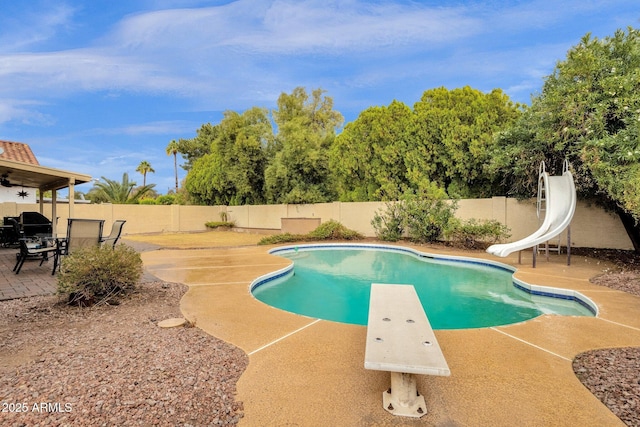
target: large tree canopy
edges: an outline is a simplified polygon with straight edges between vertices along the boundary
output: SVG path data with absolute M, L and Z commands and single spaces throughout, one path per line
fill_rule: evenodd
M 348 124 L 337 138 L 332 151 L 332 169 L 335 173 L 340 199 L 347 201 L 383 200 L 396 199 L 406 192 L 414 192 L 435 183 L 453 196 L 474 197 L 490 196 L 492 179 L 483 174 L 484 165 L 489 160 L 494 142 L 494 134 L 515 122 L 521 111 L 499 88 L 487 94 L 469 87 L 451 90 L 440 88 L 425 91 L 420 101 L 415 104 L 413 111 L 403 103 L 394 100 L 388 107 L 372 107 L 366 110 L 353 122 Z
M 177 147 L 178 151 L 186 161 L 185 165 L 181 165 L 182 168 L 189 171 L 196 160 L 211 152 L 210 151 L 212 142 L 218 137 L 219 127 L 218 125 L 211 125 L 209 122 L 201 126 L 196 132 L 196 137 L 189 139 L 180 139 L 177 143 Z
M 419 102 L 414 105 L 417 141 L 420 145 L 419 151 L 414 151 L 407 161 L 409 170 L 416 185 L 422 178 L 419 173 L 424 170 L 429 174 L 426 178 L 437 183 L 452 196 L 467 197 L 492 197 L 491 178 L 483 173 L 484 165 L 489 161 L 493 148 L 495 134 L 514 123 L 520 114 L 519 106 L 511 102 L 508 96 L 499 89 L 494 89 L 488 94 L 467 86 L 451 90 L 440 88 L 426 91 Z
M 241 114 L 230 111 L 225 112 L 223 120 L 214 128 L 206 124 L 198 136 L 200 145 L 205 137 L 211 138 L 209 152 L 193 162 L 191 169 L 185 181 L 185 187 L 193 199 L 199 203 L 225 205 L 256 204 L 263 203 L 264 170 L 266 163 L 266 151 L 274 136 L 267 110 L 255 107 Z
M 334 140 L 336 129 L 342 125 L 343 118 L 341 114 L 333 109 L 333 98 L 323 96 L 324 91 L 320 89 L 313 90 L 310 98 L 304 88 L 298 87 L 290 94 L 282 93 L 277 101 L 278 109 L 272 112 L 278 128 L 275 145 L 275 153 L 265 171 L 265 191 L 268 203 L 311 203 L 334 201 L 335 193 L 329 168 L 328 151 Z
M 600 39 L 586 35 L 578 45 L 569 50 L 566 59 L 557 64 L 552 75 L 547 77 L 540 95 L 533 98 L 531 105 L 515 126 L 500 135 L 494 161 L 488 171 L 501 174 L 505 191 L 515 195 L 530 196 L 535 193 L 538 165 L 543 160 L 552 172 L 558 173 L 563 160 L 567 158 L 574 168 L 577 188 L 581 196 L 598 202 L 619 214 L 637 251 L 640 251 L 640 158 L 640 36 L 638 30 L 630 28 L 626 31 L 618 30 L 614 36 Z
M 416 147 L 412 130 L 413 122 L 411 109 L 402 102 L 394 101 L 387 107 L 371 107 L 361 113 L 355 121 L 346 125 L 344 129 L 337 137 L 331 152 L 331 168 L 334 173 L 340 200 L 346 201 L 396 200 L 410 187 L 405 161 L 408 151 Z

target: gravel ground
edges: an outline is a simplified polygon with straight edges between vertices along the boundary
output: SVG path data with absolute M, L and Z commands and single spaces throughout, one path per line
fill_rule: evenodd
M 242 404 L 234 400 L 236 382 L 247 366 L 248 359 L 244 352 L 193 327 L 161 328 L 157 326 L 158 321 L 173 317 L 180 317 L 179 300 L 186 290 L 185 285 L 151 282 L 142 284 L 137 292 L 117 306 L 99 306 L 81 309 L 60 304 L 57 297 L 37 297 L 0 302 L 0 376 L 1 425 L 6 426 L 49 426 L 72 425 L 95 426 L 236 425 L 242 414 Z
M 584 385 L 602 402 L 628 426 L 640 426 L 640 348 L 627 348 L 600 349 L 579 354 L 574 360 L 573 365 L 574 372 Z M 591 281 L 596 284 L 625 292 L 640 297 L 640 256 L 629 251 L 597 250 L 589 255 L 615 262 L 620 270 L 593 278 Z

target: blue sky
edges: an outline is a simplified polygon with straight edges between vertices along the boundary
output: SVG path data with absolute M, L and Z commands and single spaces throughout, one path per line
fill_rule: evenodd
M 334 108 L 352 122 L 362 110 L 374 105 L 388 105 L 394 98 L 412 106 L 427 89 L 444 86 L 451 89 L 468 85 L 481 91 L 502 88 L 514 101 L 528 103 L 558 61 L 588 32 L 599 38 L 614 34 L 615 29 L 640 26 L 640 4 L 635 0 L 430 1 L 380 0 L 248 0 L 224 1 L 170 0 L 0 0 L 0 139 L 29 143 L 42 165 L 120 180 L 124 171 L 141 185 L 143 177 L 134 170 L 145 159 L 157 171 L 146 178 L 162 194 L 174 186 L 173 158 L 165 153 L 171 139 L 192 138 L 203 123 L 219 123 L 224 110 L 243 111 L 254 106 L 274 108 L 279 95 L 301 85 L 309 91 L 321 87 L 334 101 Z M 91 185 L 85 184 L 77 190 L 88 191 Z M 186 172 L 179 168 L 180 180 Z

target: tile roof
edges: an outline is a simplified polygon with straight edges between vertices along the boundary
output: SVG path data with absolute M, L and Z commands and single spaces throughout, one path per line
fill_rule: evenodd
M 40 165 L 38 161 L 28 144 L 0 140 L 0 159 L 4 159 L 14 161 L 36 165 Z

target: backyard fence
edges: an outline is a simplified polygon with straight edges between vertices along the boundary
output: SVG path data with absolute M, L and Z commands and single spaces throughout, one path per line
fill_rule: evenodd
M 285 231 L 304 231 L 306 227 L 315 227 L 319 221 L 325 222 L 333 219 L 369 237 L 376 236 L 370 221 L 377 211 L 386 207 L 384 202 L 335 202 L 328 203 L 297 205 L 289 204 L 267 205 L 231 206 L 135 205 L 103 204 L 74 204 L 73 217 L 104 219 L 107 229 L 115 219 L 127 220 L 123 235 L 149 233 L 206 231 L 205 222 L 221 221 L 221 213 L 226 213 L 228 220 L 233 221 L 238 229 L 251 232 L 280 233 L 284 225 Z M 507 241 L 514 241 L 527 236 L 538 228 L 539 221 L 536 215 L 536 200 L 519 200 L 502 197 L 492 198 L 459 200 L 456 216 L 461 219 L 497 220 L 509 227 L 511 236 Z M 632 245 L 618 217 L 598 207 L 579 201 L 571 226 L 572 246 L 621 249 L 633 249 Z M 39 211 L 39 205 L 6 202 L 0 204 L 0 213 L 3 217 L 16 216 L 25 211 Z M 61 203 L 57 209 L 58 221 L 57 234 L 64 235 L 66 231 L 68 211 Z M 51 218 L 51 204 L 45 204 L 43 213 Z M 561 242 L 566 242 L 566 232 L 560 236 Z M 286 219 L 297 221 L 282 221 Z

